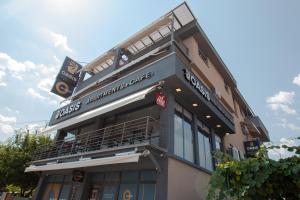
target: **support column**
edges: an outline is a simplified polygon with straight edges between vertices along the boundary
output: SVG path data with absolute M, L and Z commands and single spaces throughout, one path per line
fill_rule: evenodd
M 211 131 L 211 145 L 212 153 L 216 152 L 216 145 L 215 132 L 212 128 Z M 213 157 L 213 167 L 215 170 L 216 163 L 217 165 L 217 160 Z
M 46 174 L 41 174 L 41 176 L 40 176 L 38 184 L 36 188 L 33 196 L 33 200 L 37 200 L 42 199 L 43 191 L 45 184 L 46 186 L 46 181 L 47 179 L 45 175 Z
M 156 188 L 157 191 L 156 196 L 156 200 L 167 200 L 168 188 L 168 158 L 169 157 L 165 156 L 164 157 L 160 159 L 159 163 L 161 168 L 161 172 L 159 174 L 158 172 Z
M 165 109 L 161 109 L 160 118 L 161 131 L 159 141 L 161 147 L 167 149 L 167 150 L 169 153 L 173 153 L 174 151 L 174 127 L 175 101 L 174 96 L 169 90 L 166 86 L 164 86 L 163 91 L 164 95 L 166 95 L 167 99 L 167 105 Z
M 196 114 L 193 114 L 193 136 L 194 142 L 195 162 L 198 165 L 200 165 L 199 154 L 199 147 L 198 132 L 197 118 Z

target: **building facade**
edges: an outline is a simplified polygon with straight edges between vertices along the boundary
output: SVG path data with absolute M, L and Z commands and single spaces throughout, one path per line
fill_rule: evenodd
M 235 80 L 202 30 L 187 4 L 183 3 L 134 35 L 89 63 L 80 70 L 79 81 L 70 99 L 71 103 L 54 111 L 46 131 L 57 131 L 53 144 L 39 147 L 31 164 L 25 171 L 38 173 L 40 177 L 34 199 L 119 200 L 160 200 L 205 199 L 211 174 L 217 162 L 213 157 L 213 152 L 220 151 L 227 152 L 236 159 L 242 159 L 251 156 L 260 143 L 269 140 L 268 132 L 259 117 L 255 115 L 239 91 Z

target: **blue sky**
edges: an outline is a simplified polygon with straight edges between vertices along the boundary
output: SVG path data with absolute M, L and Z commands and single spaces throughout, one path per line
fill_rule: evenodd
M 5 0 L 0 2 L 0 23 L 1 27 L 0 50 L 0 140 L 3 140 L 12 134 L 13 128 L 27 125 L 31 128 L 44 123 L 38 121 L 49 119 L 53 110 L 58 107 L 59 98 L 49 93 L 50 88 L 63 60 L 66 55 L 81 62 L 88 62 L 133 34 L 182 2 L 167 0 L 163 1 L 155 0 L 150 1 L 136 0 L 126 1 L 109 0 L 105 1 L 85 0 Z M 259 115 L 269 130 L 272 141 L 277 142 L 286 138 L 300 136 L 300 68 L 299 64 L 300 52 L 300 29 L 299 25 L 300 15 L 299 9 L 300 1 L 296 0 L 283 1 L 277 0 L 254 0 L 250 1 L 228 0 L 224 1 L 216 0 L 189 0 L 188 3 L 202 28 L 236 79 L 240 90 L 256 114 Z

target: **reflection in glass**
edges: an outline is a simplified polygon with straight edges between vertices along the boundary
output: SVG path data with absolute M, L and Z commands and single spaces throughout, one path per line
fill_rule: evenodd
M 184 123 L 184 158 L 189 161 L 192 162 L 194 162 L 194 158 L 193 143 L 193 138 L 192 127 L 190 123 L 185 120 L 183 121 Z
M 183 157 L 183 131 L 182 120 L 179 116 L 175 114 L 174 123 L 174 130 L 175 134 L 174 139 L 174 153 L 179 156 L 182 157 Z
M 202 133 L 198 131 L 198 137 L 199 153 L 199 163 L 201 167 L 205 168 L 205 162 L 206 164 L 205 159 L 206 161 L 205 154 L 205 150 L 204 137 Z
M 156 189 L 155 184 L 141 184 L 139 188 L 139 196 L 138 200 L 155 200 L 156 193 Z

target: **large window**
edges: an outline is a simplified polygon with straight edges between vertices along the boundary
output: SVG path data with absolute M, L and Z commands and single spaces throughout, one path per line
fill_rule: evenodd
M 211 149 L 210 140 L 208 136 L 200 131 L 199 129 L 197 133 L 198 137 L 198 141 L 199 155 L 199 162 L 200 166 L 206 169 L 211 170 L 213 169 L 212 160 Z
M 48 177 L 47 185 L 43 194 L 43 199 L 46 200 L 51 200 L 55 199 L 60 200 L 67 200 L 69 197 L 71 190 L 71 176 L 57 175 L 52 175 Z
M 192 119 L 192 115 L 188 111 L 184 109 L 179 105 L 177 103 L 176 108 L 176 113 L 174 117 L 174 133 L 175 131 L 174 140 L 174 153 L 179 156 L 191 162 L 195 162 L 194 155 L 194 145 L 192 126 L 192 122 L 191 124 Z
M 92 174 L 91 179 L 92 179 L 91 184 L 89 188 L 89 196 L 88 200 L 122 200 L 126 199 L 135 200 L 155 200 L 156 194 L 156 175 L 157 177 L 156 171 L 148 170 L 144 171 L 126 171 L 122 172 L 102 173 L 96 173 Z

